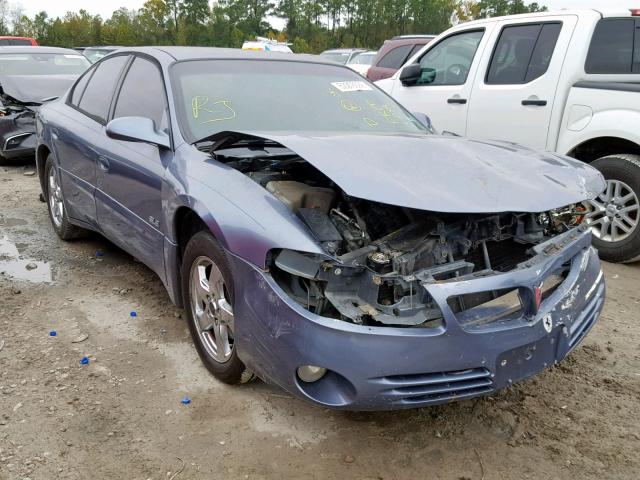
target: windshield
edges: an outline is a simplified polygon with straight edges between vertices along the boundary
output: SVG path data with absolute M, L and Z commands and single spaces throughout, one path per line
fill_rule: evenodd
M 373 60 L 375 57 L 377 52 L 372 52 L 370 53 L 363 53 L 358 55 L 353 59 L 348 64 L 370 65 L 372 64 Z
M 12 38 L 6 39 L 0 39 L 0 46 L 33 46 L 33 42 L 28 39 Z
M 324 52 L 320 54 L 323 59 L 339 63 L 344 65 L 348 61 L 350 56 L 350 52 Z
M 56 54 L 34 53 L 24 54 L 20 53 L 4 54 L 0 53 L 0 75 L 49 75 L 64 74 L 77 75 L 83 73 L 90 65 L 87 59 L 79 54 Z
M 330 65 L 284 61 L 236 60 L 181 61 L 172 67 L 174 94 L 182 132 L 186 140 L 192 143 L 224 130 L 245 131 L 285 131 L 289 132 L 314 131 L 357 133 L 406 133 L 423 134 L 427 132 L 425 127 L 391 98 L 350 69 Z

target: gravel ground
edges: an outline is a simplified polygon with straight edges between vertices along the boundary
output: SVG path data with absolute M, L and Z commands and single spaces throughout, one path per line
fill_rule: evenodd
M 280 390 L 260 382 L 235 388 L 220 384 L 200 365 L 181 314 L 169 301 L 160 281 L 142 265 L 99 236 L 70 243 L 60 242 L 51 229 L 44 204 L 38 201 L 39 186 L 30 164 L 0 168 L 0 288 L 0 479 L 260 479 L 283 478 L 328 479 L 640 479 L 640 352 L 640 293 L 638 289 L 640 265 L 604 265 L 609 294 L 603 316 L 584 342 L 561 365 L 489 397 L 442 406 L 399 412 L 373 413 L 338 412 L 303 403 Z M 186 395 L 192 402 L 186 406 L 180 402 Z

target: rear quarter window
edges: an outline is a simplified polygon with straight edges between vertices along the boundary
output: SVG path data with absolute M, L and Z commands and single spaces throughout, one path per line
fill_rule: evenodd
M 636 41 L 634 46 L 634 38 L 640 41 L 640 21 L 633 18 L 612 18 L 600 20 L 595 29 L 589 49 L 585 65 L 585 72 L 591 74 L 627 74 L 635 72 L 640 73 L 640 42 Z
M 87 84 L 93 73 L 95 69 L 90 69 L 79 79 L 73 89 L 71 97 L 69 104 L 74 107 L 78 108 L 81 99 Z

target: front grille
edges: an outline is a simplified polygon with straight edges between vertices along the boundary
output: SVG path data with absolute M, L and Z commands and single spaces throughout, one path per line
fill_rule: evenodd
M 523 307 L 518 288 L 507 289 L 479 292 L 457 296 L 449 297 L 447 301 L 449 306 L 455 314 L 458 322 L 463 328 L 470 329 L 500 321 L 507 321 L 520 318 L 523 314 Z
M 447 301 L 459 324 L 467 331 L 478 331 L 488 328 L 492 329 L 502 325 L 508 327 L 509 323 L 521 319 L 526 311 L 533 312 L 537 311 L 534 305 L 536 293 L 530 287 L 520 286 L 506 289 L 468 293 L 449 297 Z M 546 276 L 541 284 L 540 301 L 547 300 L 566 280 L 572 263 L 568 262 Z
M 476 368 L 466 370 L 456 371 L 380 377 L 371 380 L 385 387 L 380 393 L 392 399 L 393 403 L 406 404 L 440 403 L 452 400 L 458 400 L 491 392 L 493 388 L 493 381 L 490 372 L 485 368 Z

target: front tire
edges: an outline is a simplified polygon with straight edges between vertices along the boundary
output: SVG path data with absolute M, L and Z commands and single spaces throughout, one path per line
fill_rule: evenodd
M 49 216 L 53 227 L 57 235 L 63 240 L 69 240 L 77 238 L 84 233 L 83 229 L 70 223 L 67 213 L 66 205 L 61 187 L 59 173 L 54 163 L 52 156 L 50 154 L 46 161 L 44 175 L 45 175 L 44 194 L 47 203 Z
M 183 296 L 189 329 L 196 349 L 206 368 L 219 380 L 228 384 L 247 383 L 255 377 L 237 356 L 234 333 L 235 317 L 233 312 L 234 298 L 233 279 L 226 255 L 222 247 L 208 231 L 200 231 L 189 240 L 184 252 L 181 272 Z
M 590 164 L 602 173 L 607 183 L 605 191 L 596 198 L 584 203 L 588 211 L 584 219 L 593 231 L 593 244 L 597 249 L 601 258 L 609 262 L 620 263 L 632 262 L 640 259 L 640 155 L 618 154 L 596 159 Z

